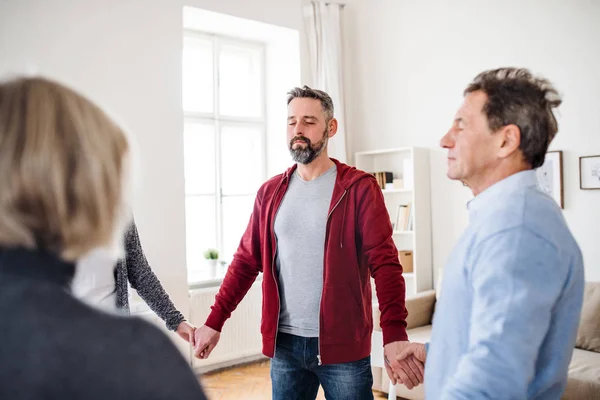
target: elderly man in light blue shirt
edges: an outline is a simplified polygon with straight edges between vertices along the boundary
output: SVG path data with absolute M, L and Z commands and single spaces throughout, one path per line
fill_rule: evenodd
M 525 69 L 504 68 L 480 73 L 465 91 L 464 101 L 449 132 L 442 138 L 441 145 L 448 150 L 448 176 L 469 186 L 475 197 L 468 205 L 469 225 L 457 244 L 444 271 L 444 280 L 433 323 L 431 342 L 428 346 L 413 344 L 401 354 L 400 359 L 411 354 L 425 363 L 425 398 L 435 400 L 458 399 L 559 399 L 566 387 L 568 367 L 574 347 L 583 299 L 584 276 L 582 254 L 553 198 L 539 190 L 534 169 L 542 165 L 547 150 L 558 129 L 552 109 L 561 103 L 556 91 L 546 79 L 534 77 Z

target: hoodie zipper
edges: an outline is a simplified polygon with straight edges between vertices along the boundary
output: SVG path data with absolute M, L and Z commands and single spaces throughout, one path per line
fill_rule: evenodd
M 272 260 L 271 270 L 273 279 L 277 290 L 278 307 L 277 316 L 277 320 L 274 343 L 273 354 L 275 356 L 277 338 L 278 336 L 278 331 L 280 315 L 281 302 L 279 290 L 278 281 L 275 274 L 275 264 L 277 251 L 278 247 L 274 231 L 275 218 L 279 208 L 280 204 L 278 204 L 273 216 L 271 226 L 271 238 L 275 245 Z M 279 184 L 275 192 L 276 197 L 284 181 L 283 179 Z
M 273 279 L 274 281 L 277 292 L 278 301 L 277 322 L 275 334 L 274 347 L 273 354 L 275 354 L 276 349 L 276 345 L 278 334 L 278 330 L 279 324 L 281 300 L 280 297 L 278 283 L 275 274 L 275 263 L 277 251 L 277 242 L 275 241 L 275 250 L 273 254 L 271 270 Z M 272 234 L 272 240 L 275 240 L 273 232 Z M 272 233 L 274 228 L 274 221 L 272 227 Z
M 319 326 L 318 349 L 319 353 L 317 356 L 319 366 L 322 365 L 321 352 L 322 352 L 321 347 L 321 342 L 320 337 L 322 324 L 321 319 L 321 306 L 323 294 L 325 278 L 325 255 L 327 248 L 327 242 L 329 233 L 327 226 L 327 231 L 325 243 L 324 247 L 323 282 L 323 287 L 321 293 L 321 297 L 319 303 L 320 316 L 319 319 Z M 345 189 L 340 198 L 334 206 L 329 213 L 327 217 L 326 224 L 328 224 L 331 216 L 333 212 L 341 202 L 344 198 L 347 192 L 347 189 Z

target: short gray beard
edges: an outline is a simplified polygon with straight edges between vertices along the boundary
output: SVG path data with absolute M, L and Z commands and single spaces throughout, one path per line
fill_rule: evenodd
M 305 165 L 307 165 L 314 161 L 326 148 L 328 143 L 328 135 L 327 129 L 324 134 L 323 139 L 318 142 L 314 145 L 310 144 L 310 139 L 304 138 L 306 144 L 307 144 L 306 148 L 301 148 L 293 149 L 293 142 L 298 139 L 295 136 L 291 141 L 289 147 L 290 154 L 295 162 Z

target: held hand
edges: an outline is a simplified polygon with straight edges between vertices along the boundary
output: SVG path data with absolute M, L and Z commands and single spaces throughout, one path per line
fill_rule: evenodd
M 410 364 L 411 362 L 419 365 L 423 367 L 423 378 L 424 376 L 424 367 L 426 360 L 426 348 L 424 344 L 418 343 L 411 343 L 408 345 L 403 347 L 403 348 L 397 356 L 397 361 L 401 362 L 406 361 Z M 421 383 L 424 381 L 422 379 Z
M 195 332 L 196 328 L 192 325 L 185 321 L 182 321 L 178 326 L 176 330 L 176 333 L 181 337 L 188 342 L 193 346 L 195 345 Z
M 409 345 L 404 347 L 397 357 L 398 360 L 404 359 L 410 356 L 414 357 L 415 359 L 419 361 L 424 365 L 426 361 L 426 348 L 424 344 L 420 343 L 410 343 Z
M 411 355 L 425 365 L 425 361 L 427 358 L 427 352 L 423 343 L 410 343 L 409 345 L 404 347 L 398 356 L 399 359 L 404 359 Z
M 207 359 L 212 351 L 216 346 L 220 338 L 220 332 L 217 331 L 205 325 L 195 330 L 195 342 L 194 353 L 195 357 L 202 359 Z
M 424 382 L 424 366 L 422 361 L 405 350 L 411 348 L 413 344 L 407 341 L 398 341 L 386 344 L 384 347 L 384 356 L 388 375 L 393 384 L 400 383 L 404 384 L 409 390 Z

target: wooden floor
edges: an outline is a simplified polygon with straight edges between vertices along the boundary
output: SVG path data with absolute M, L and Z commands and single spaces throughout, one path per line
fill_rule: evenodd
M 257 363 L 241 366 L 203 375 L 200 380 L 207 395 L 209 400 L 267 400 L 271 399 L 271 387 L 269 367 L 269 361 L 263 361 Z M 375 399 L 387 399 L 387 395 L 374 391 L 374 395 Z M 321 400 L 325 399 L 322 389 L 320 387 L 317 399 Z

